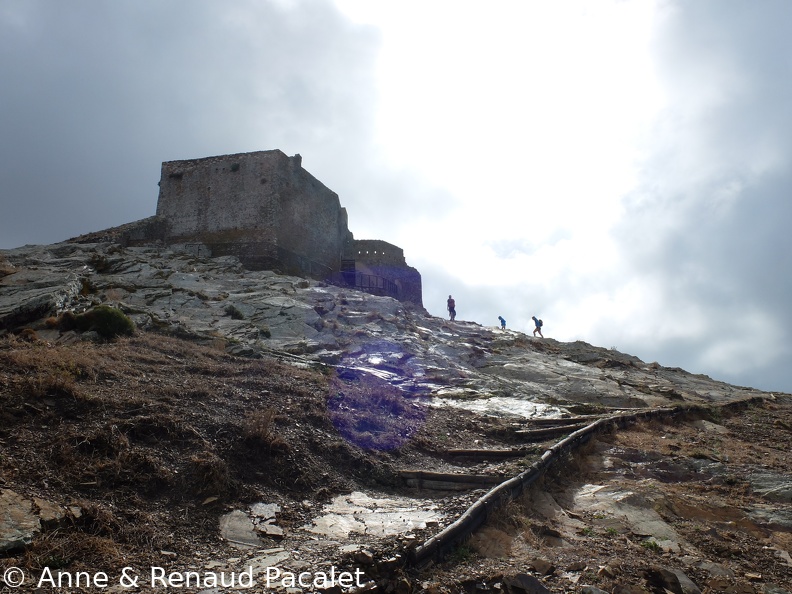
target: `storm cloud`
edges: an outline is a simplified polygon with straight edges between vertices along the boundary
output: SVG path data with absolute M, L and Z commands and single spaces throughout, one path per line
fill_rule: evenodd
M 3 215 L 0 224 L 0 247 L 10 247 L 27 243 L 47 243 L 153 215 L 156 205 L 161 161 L 274 148 L 317 155 L 313 165 L 323 169 L 354 170 L 354 163 L 365 151 L 365 139 L 375 94 L 370 75 L 378 39 L 374 30 L 352 25 L 327 1 L 221 3 L 199 0 L 164 2 L 119 1 L 110 3 L 81 0 L 66 2 L 11 0 L 0 5 L 0 79 L 5 82 L 0 87 L 0 180 Z

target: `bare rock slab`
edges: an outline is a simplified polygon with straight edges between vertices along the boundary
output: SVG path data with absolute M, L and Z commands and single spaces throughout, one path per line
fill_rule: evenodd
M 39 533 L 41 528 L 40 520 L 34 511 L 32 502 L 11 490 L 1 490 L 0 495 L 0 552 L 23 548 L 31 543 L 35 535 Z
M 245 547 L 259 547 L 262 543 L 258 537 L 253 523 L 247 514 L 240 510 L 235 510 L 220 517 L 220 528 L 221 536 L 233 544 Z

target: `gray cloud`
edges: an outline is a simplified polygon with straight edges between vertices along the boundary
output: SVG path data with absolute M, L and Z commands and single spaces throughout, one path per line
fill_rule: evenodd
M 659 299 L 671 324 L 704 326 L 695 338 L 679 340 L 648 336 L 630 347 L 693 370 L 713 370 L 720 378 L 770 389 L 792 386 L 792 370 L 784 368 L 790 357 L 792 318 L 788 305 L 792 298 L 792 278 L 788 275 L 792 258 L 792 238 L 786 226 L 792 219 L 790 156 L 792 152 L 792 65 L 789 42 L 792 6 L 785 2 L 765 2 L 758 6 L 735 1 L 671 2 L 665 25 L 659 32 L 656 47 L 660 75 L 669 94 L 668 106 L 654 131 L 653 150 L 643 168 L 641 186 L 626 200 L 627 216 L 617 233 L 630 266 L 629 275 L 652 277 L 661 291 Z M 757 362 L 743 369 L 744 360 L 756 357 Z M 690 311 L 698 313 L 694 320 L 686 316 Z
M 0 62 L 0 128 L 3 132 L 0 148 L 0 248 L 29 243 L 48 243 L 154 214 L 161 161 L 273 148 L 290 152 L 323 154 L 325 161 L 317 160 L 318 177 L 329 170 L 349 170 L 366 150 L 375 94 L 371 79 L 378 41 L 375 31 L 346 22 L 328 1 L 307 0 L 286 5 L 270 2 L 219 3 L 202 0 L 150 2 L 131 0 L 103 3 L 80 0 L 64 3 L 41 0 L 7 0 L 0 9 L 0 52 L 10 58 Z

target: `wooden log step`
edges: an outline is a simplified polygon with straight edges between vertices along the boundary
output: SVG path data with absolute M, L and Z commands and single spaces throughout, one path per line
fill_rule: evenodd
M 447 450 L 446 454 L 450 456 L 480 459 L 495 459 L 521 457 L 534 453 L 532 449 L 522 448 L 514 449 L 500 449 L 496 450 L 486 449 L 453 449 Z
M 530 418 L 525 420 L 525 423 L 529 425 L 540 426 L 557 426 L 581 423 L 587 424 L 595 421 L 602 417 L 602 415 L 582 415 L 580 416 L 561 418 Z
M 457 491 L 478 489 L 499 484 L 504 481 L 504 475 L 486 475 L 460 474 L 424 471 L 417 471 L 403 470 L 398 473 L 407 486 L 423 489 L 447 491 Z
M 576 423 L 578 424 L 573 424 L 555 427 L 550 427 L 538 429 L 527 429 L 517 430 L 513 433 L 523 439 L 529 440 L 542 440 L 566 434 L 571 433 L 586 426 L 586 423 Z

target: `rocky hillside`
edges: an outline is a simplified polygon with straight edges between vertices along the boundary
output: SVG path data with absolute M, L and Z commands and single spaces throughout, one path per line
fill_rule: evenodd
M 334 568 L 359 571 L 368 591 L 431 592 L 651 591 L 694 592 L 790 592 L 791 546 L 790 397 L 730 385 L 584 343 L 562 343 L 460 321 L 450 323 L 409 304 L 274 272 L 249 272 L 231 258 L 201 259 L 177 248 L 123 248 L 115 243 L 68 243 L 0 251 L 0 564 L 24 571 L 23 588 L 34 590 L 51 572 L 106 571 L 113 581 L 124 567 L 198 571 L 204 580 L 181 591 L 223 591 L 209 576 L 252 572 L 255 591 L 287 591 L 288 575 Z M 447 554 L 414 564 L 410 553 L 453 523 L 488 490 L 535 463 L 553 443 L 597 420 L 657 408 L 679 413 L 597 434 L 507 505 L 487 514 L 486 522 Z M 133 322 L 133 335 L 110 338 L 99 312 L 107 305 Z M 141 582 L 137 591 L 163 591 L 164 585 Z M 316 583 L 301 588 L 307 592 L 332 585 Z

